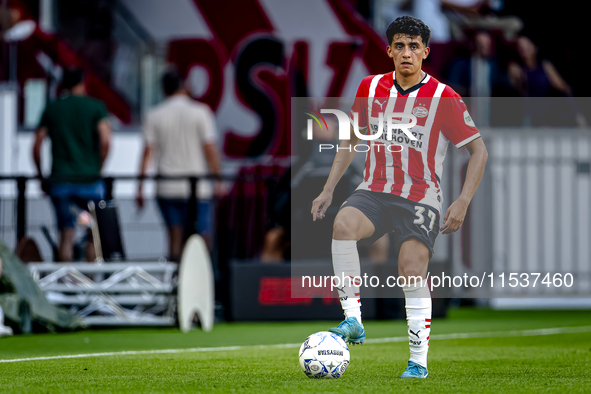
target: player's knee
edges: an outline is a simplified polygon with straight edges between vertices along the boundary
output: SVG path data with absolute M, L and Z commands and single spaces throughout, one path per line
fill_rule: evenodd
M 404 258 L 399 258 L 398 265 L 399 263 L 399 274 L 406 278 L 419 277 L 423 277 L 424 275 L 422 264 L 412 259 L 402 257 Z
M 341 216 L 337 216 L 334 223 L 333 228 L 333 239 L 342 240 L 357 240 L 357 231 L 354 223 L 350 220 L 345 217 Z

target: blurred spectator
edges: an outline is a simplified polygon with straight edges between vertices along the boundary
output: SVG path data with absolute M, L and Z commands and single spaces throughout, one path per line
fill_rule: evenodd
M 171 69 L 162 76 L 162 87 L 167 99 L 148 114 L 145 120 L 144 129 L 145 144 L 140 167 L 140 175 L 144 176 L 147 172 L 150 161 L 156 154 L 157 174 L 164 176 L 202 176 L 208 174 L 220 175 L 221 171 L 220 156 L 216 143 L 216 131 L 214 114 L 206 104 L 196 102 L 190 97 L 188 88 L 176 70 Z M 157 196 L 160 209 L 168 230 L 169 242 L 169 260 L 179 261 L 184 246 L 185 236 L 184 232 L 188 211 L 188 199 L 190 195 L 190 186 L 188 180 L 161 180 L 157 182 Z M 202 181 L 198 183 L 197 231 L 203 235 L 210 248 L 212 244 L 213 222 L 213 195 L 220 198 L 224 192 L 223 184 L 216 182 L 212 188 L 211 181 Z M 136 200 L 138 207 L 143 208 L 143 181 L 139 180 Z
M 550 61 L 539 56 L 538 48 L 527 36 L 520 36 L 516 41 L 517 50 L 519 57 L 519 61 L 510 62 L 508 70 L 511 83 L 522 97 L 553 97 L 558 96 L 571 97 L 571 100 L 549 103 L 548 100 L 538 101 L 534 104 L 533 100 L 526 100 L 526 115 L 530 118 L 529 122 L 534 126 L 555 126 L 568 125 L 569 119 L 573 119 L 578 127 L 586 127 L 587 121 L 574 100 L 572 89 L 562 77 Z M 556 111 L 555 104 L 565 104 L 564 111 Z M 567 116 L 558 116 L 568 114 Z
M 480 31 L 473 36 L 472 49 L 472 55 L 468 58 L 458 58 L 452 63 L 447 81 L 452 88 L 459 94 L 464 97 L 502 97 L 507 95 L 507 91 L 510 86 L 509 80 L 506 72 L 500 65 L 498 60 L 494 53 L 493 42 L 490 32 Z
M 476 29 L 499 30 L 503 32 L 504 36 L 508 39 L 513 38 L 518 31 L 523 28 L 523 23 L 520 18 L 513 16 L 497 16 L 496 13 L 502 9 L 502 2 L 491 0 L 439 0 L 449 21 L 451 35 L 454 40 L 464 40 L 466 30 Z
M 445 43 L 451 40 L 449 20 L 443 12 L 442 5 L 440 0 L 378 0 L 374 6 L 374 27 L 376 31 L 385 32 L 391 21 L 403 15 L 409 15 L 423 20 L 429 27 L 431 31 L 430 43 Z
M 391 21 L 402 15 L 409 15 L 424 21 L 431 28 L 431 38 L 430 43 L 446 43 L 452 41 L 462 41 L 466 39 L 465 29 L 500 29 L 507 38 L 512 38 L 523 26 L 523 22 L 516 16 L 505 16 L 499 17 L 494 14 L 502 8 L 502 2 L 491 0 L 377 0 L 374 5 L 374 28 L 378 31 L 385 31 Z
M 2 37 L 2 42 L 8 44 L 26 41 L 33 37 L 37 29 L 37 23 L 29 17 L 26 5 L 21 0 L 10 0 L 7 4 L 5 15 L 0 2 L 0 23 L 4 30 Z M 28 44 L 24 48 L 19 46 L 19 50 L 14 52 L 19 59 L 18 65 L 19 67 L 18 73 L 30 74 L 31 68 L 39 68 L 34 55 L 30 50 Z M 7 80 L 11 77 L 16 79 L 18 75 L 9 75 L 18 71 L 14 68 L 11 71 L 7 58 L 2 58 L 1 79 Z M 36 70 L 31 74 L 36 75 L 40 73 Z M 3 51 L 0 56 L 8 54 Z
M 65 71 L 61 87 L 67 91 L 61 98 L 47 105 L 36 132 L 33 150 L 33 156 L 43 189 L 50 197 L 55 208 L 60 235 L 59 260 L 65 262 L 72 261 L 76 219 L 81 210 L 85 210 L 89 201 L 97 202 L 105 197 L 105 186 L 101 178 L 101 169 L 109 151 L 111 132 L 105 107 L 100 101 L 87 97 L 83 71 L 77 67 Z M 41 166 L 41 145 L 47 135 L 51 139 L 52 155 L 52 169 L 49 181 L 44 181 Z M 87 261 L 94 261 L 96 255 L 91 237 L 88 237 L 86 252 Z
M 50 59 L 56 55 L 59 46 L 53 39 L 42 32 L 32 16 L 25 2 L 21 0 L 8 0 L 5 15 L 0 5 L 0 23 L 3 27 L 6 22 L 6 29 L 1 37 L 2 49 L 0 53 L 0 80 L 15 82 L 18 89 L 18 116 L 19 122 L 29 128 L 36 128 L 39 118 L 39 110 L 45 106 L 47 97 L 55 98 L 55 88 L 63 70 Z M 48 77 L 51 77 L 51 82 L 48 87 Z
M 549 60 L 540 58 L 537 46 L 527 36 L 520 36 L 516 41 L 519 58 L 519 62 L 512 62 L 509 69 L 511 80 L 522 96 L 531 97 L 549 97 L 553 96 L 558 92 L 566 96 L 572 95 L 572 91 L 570 87 L 564 80 Z
M 13 334 L 13 329 L 4 325 L 4 313 L 2 308 L 0 305 L 0 337 L 7 336 L 9 336 Z M 0 278 L 2 274 L 2 260 L 0 257 Z

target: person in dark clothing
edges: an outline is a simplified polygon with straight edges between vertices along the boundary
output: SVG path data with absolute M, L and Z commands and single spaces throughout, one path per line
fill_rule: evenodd
M 62 86 L 67 92 L 57 100 L 47 105 L 36 132 L 33 150 L 33 156 L 44 191 L 49 194 L 55 208 L 60 235 L 59 261 L 72 261 L 73 253 L 74 230 L 78 213 L 86 208 L 89 201 L 97 202 L 105 197 L 105 186 L 101 178 L 101 169 L 109 151 L 111 135 L 111 128 L 107 118 L 107 112 L 102 102 L 86 96 L 84 73 L 79 67 L 65 70 Z M 48 182 L 44 181 L 41 166 L 41 145 L 46 136 L 51 139 L 52 153 L 52 170 Z M 87 242 L 87 259 L 92 262 L 95 257 L 92 242 Z
M 510 63 L 508 69 L 510 80 L 515 89 L 524 97 L 571 97 L 567 100 L 535 100 L 527 99 L 525 107 L 526 115 L 531 126 L 571 126 L 586 127 L 587 121 L 572 97 L 573 93 L 572 89 L 549 60 L 540 57 L 538 48 L 527 36 L 521 36 L 516 40 L 516 44 L 519 60 Z M 558 105 L 561 109 L 557 110 Z

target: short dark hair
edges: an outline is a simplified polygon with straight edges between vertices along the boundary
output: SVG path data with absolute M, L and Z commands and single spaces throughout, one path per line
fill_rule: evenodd
M 77 67 L 70 67 L 65 70 L 63 75 L 61 87 L 64 89 L 68 90 L 79 84 L 84 81 L 84 76 L 85 78 L 84 72 L 81 68 Z
M 164 90 L 165 95 L 169 96 L 177 92 L 182 86 L 183 81 L 177 69 L 175 68 L 169 68 L 163 75 L 161 80 L 162 86 L 163 92 Z
M 431 33 L 429 28 L 422 20 L 409 16 L 403 16 L 398 18 L 390 24 L 386 31 L 386 35 L 388 40 L 388 44 L 391 45 L 393 38 L 396 34 L 401 34 L 412 37 L 420 36 L 425 47 L 427 47 L 430 39 Z

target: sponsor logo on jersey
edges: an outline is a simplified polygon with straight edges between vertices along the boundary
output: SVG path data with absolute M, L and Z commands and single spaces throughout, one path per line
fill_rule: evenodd
M 419 104 L 419 106 L 414 107 L 412 111 L 413 115 L 414 115 L 418 118 L 422 118 L 427 117 L 429 113 L 428 109 L 423 106 Z
M 383 110 L 383 104 L 386 103 L 387 100 L 385 100 L 382 102 L 380 102 L 377 98 L 376 100 L 375 98 L 374 103 L 376 103 L 381 107 L 379 108 Z

